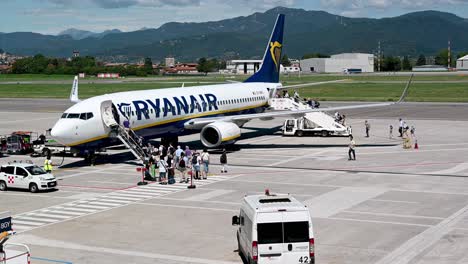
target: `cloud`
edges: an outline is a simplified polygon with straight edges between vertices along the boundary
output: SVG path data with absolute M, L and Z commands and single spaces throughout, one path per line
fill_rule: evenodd
M 467 4 L 468 0 L 321 0 L 321 4 L 323 7 L 335 9 L 340 10 L 345 10 L 366 8 L 370 8 L 383 9 L 391 7 L 395 7 L 408 9 L 426 7 L 424 8 L 438 7 L 446 5 L 452 5 Z
M 105 9 L 124 8 L 134 6 L 156 7 L 167 6 L 195 6 L 200 5 L 200 0 L 85 0 L 80 2 L 80 6 L 84 1 L 89 3 Z M 77 5 L 77 1 L 71 0 L 47 0 L 47 1 L 56 5 L 63 6 L 68 6 Z

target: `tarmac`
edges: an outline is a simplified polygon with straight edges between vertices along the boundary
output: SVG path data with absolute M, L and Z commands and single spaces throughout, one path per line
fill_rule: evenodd
M 189 191 L 186 184 L 136 186 L 142 177 L 136 170 L 137 165 L 130 154 L 122 150 L 112 150 L 97 159 L 97 166 L 87 166 L 78 158 L 66 157 L 61 167 L 54 172 L 59 181 L 59 190 L 34 194 L 18 189 L 0 193 L 0 211 L 10 211 L 13 216 L 14 227 L 18 233 L 11 241 L 28 244 L 31 248 L 32 263 L 242 263 L 237 253 L 236 228 L 231 226 L 231 217 L 239 212 L 241 200 L 247 194 L 263 193 L 267 187 L 273 193 L 290 193 L 307 205 L 313 218 L 316 246 L 316 263 L 399 263 L 468 263 L 468 128 L 468 104 L 420 103 L 406 103 L 397 107 L 349 111 L 345 112 L 357 144 L 357 161 L 347 161 L 347 137 L 282 137 L 279 131 L 283 118 L 267 121 L 254 120 L 244 125 L 242 138 L 228 154 L 228 173 L 220 173 L 218 149 L 211 152 L 211 174 L 206 181 L 196 181 L 197 188 Z M 38 99 L 0 99 L 0 119 L 3 125 L 0 129 L 1 135 L 16 130 L 42 131 L 52 126 L 69 104 L 66 100 Z M 402 139 L 397 137 L 398 121 L 400 117 L 415 126 L 419 149 L 402 149 Z M 179 138 L 181 144 L 200 149 L 199 134 Z M 26 156 L 11 156 L 0 158 L 2 164 L 12 160 L 31 159 L 38 165 L 43 164 L 43 158 L 30 158 Z M 364 119 L 371 123 L 370 138 L 364 137 Z M 394 138 L 389 138 L 388 128 L 391 123 L 394 128 Z M 324 102 L 323 106 L 350 103 Z M 53 163 L 62 163 L 62 157 L 54 157 Z

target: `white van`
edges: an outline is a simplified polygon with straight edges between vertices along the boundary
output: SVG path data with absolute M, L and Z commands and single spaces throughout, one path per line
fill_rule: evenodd
M 292 196 L 288 195 L 270 195 L 268 190 L 265 195 L 253 195 L 245 196 L 242 203 L 239 215 L 233 216 L 232 221 L 232 225 L 238 225 L 237 236 L 239 253 L 249 264 L 280 263 L 286 263 L 290 264 L 299 263 L 315 263 L 313 226 L 308 208 Z

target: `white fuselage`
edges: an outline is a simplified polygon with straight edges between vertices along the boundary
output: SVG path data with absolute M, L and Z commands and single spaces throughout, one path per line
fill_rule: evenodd
M 226 115 L 233 115 L 241 113 L 254 113 L 263 111 L 268 102 L 270 92 L 282 85 L 278 83 L 233 83 L 226 84 L 199 86 L 180 88 L 145 90 L 114 93 L 93 97 L 78 103 L 66 110 L 59 121 L 54 126 L 51 132 L 52 136 L 64 145 L 76 147 L 103 147 L 112 144 L 112 140 L 108 138 L 110 129 L 103 120 L 106 110 L 105 105 L 112 105 L 113 111 L 113 117 L 120 126 L 128 122 L 130 128 L 140 135 L 146 138 L 154 138 L 169 135 L 175 136 L 198 131 L 187 131 L 184 125 L 190 119 Z

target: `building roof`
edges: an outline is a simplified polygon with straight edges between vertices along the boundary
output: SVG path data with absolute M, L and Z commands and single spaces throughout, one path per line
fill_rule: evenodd
M 457 62 L 459 59 L 460 61 L 463 60 L 468 60 L 468 55 L 466 55 L 458 59 L 457 58 Z

